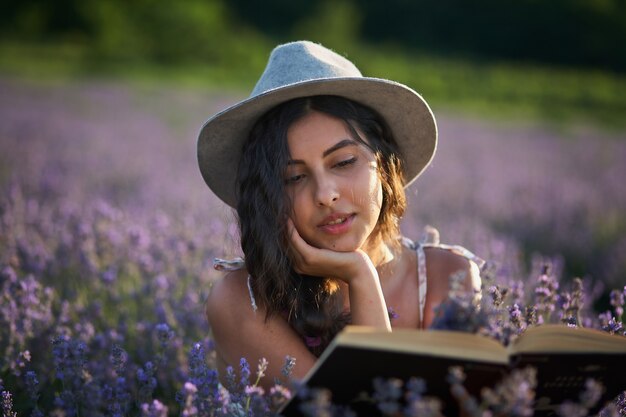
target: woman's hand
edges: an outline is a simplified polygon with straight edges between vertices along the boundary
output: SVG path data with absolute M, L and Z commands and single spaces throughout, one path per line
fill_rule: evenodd
M 295 270 L 299 273 L 309 275 L 326 277 L 330 277 L 342 280 L 348 284 L 355 284 L 355 280 L 364 278 L 367 280 L 373 280 L 378 281 L 378 275 L 374 265 L 368 255 L 363 251 L 359 249 L 352 252 L 341 252 L 313 247 L 304 240 L 296 229 L 291 219 L 288 219 L 288 228 L 291 245 L 291 255 Z
M 292 251 L 292 258 L 296 271 L 303 274 L 339 279 L 348 284 L 348 291 L 352 320 L 352 324 L 373 326 L 391 331 L 391 326 L 377 271 L 368 255 L 362 249 L 351 252 L 340 252 L 316 248 L 308 244 L 297 231 L 291 220 L 288 220 L 288 225 Z

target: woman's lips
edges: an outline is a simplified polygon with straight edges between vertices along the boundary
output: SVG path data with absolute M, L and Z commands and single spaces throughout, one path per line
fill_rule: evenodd
M 344 233 L 348 231 L 355 217 L 355 214 L 342 214 L 340 215 L 333 215 L 326 218 L 318 227 L 321 230 L 326 233 L 335 235 Z

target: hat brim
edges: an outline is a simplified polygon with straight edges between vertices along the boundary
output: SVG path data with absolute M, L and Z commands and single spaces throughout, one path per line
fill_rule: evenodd
M 434 115 L 425 100 L 411 88 L 393 81 L 366 77 L 354 77 L 352 78 L 334 78 L 305 81 L 270 90 L 254 97 L 244 100 L 218 113 L 206 121 L 199 134 L 197 146 L 199 167 L 203 178 L 211 190 L 222 200 L 231 207 L 236 207 L 236 176 L 243 145 L 257 119 L 277 105 L 295 98 L 319 95 L 332 95 L 344 97 L 364 105 L 376 111 L 387 123 L 400 150 L 404 166 L 405 187 L 418 177 L 431 161 L 437 147 L 437 129 Z

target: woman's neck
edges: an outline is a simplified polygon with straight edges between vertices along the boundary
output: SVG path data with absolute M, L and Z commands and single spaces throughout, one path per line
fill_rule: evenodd
M 375 267 L 380 267 L 390 263 L 394 260 L 395 256 L 395 252 L 392 247 L 383 240 L 382 237 L 379 236 L 371 241 L 367 242 L 363 249 L 367 253 Z

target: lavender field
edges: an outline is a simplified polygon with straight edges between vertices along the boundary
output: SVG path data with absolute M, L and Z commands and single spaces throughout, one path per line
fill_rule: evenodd
M 278 405 L 291 395 L 287 385 L 278 384 L 270 393 L 255 386 L 257 364 L 245 365 L 231 387 L 218 387 L 214 370 L 210 332 L 203 314 L 203 302 L 218 272 L 212 269 L 212 258 L 239 255 L 233 212 L 210 194 L 200 177 L 195 154 L 196 135 L 205 118 L 241 98 L 233 93 L 97 81 L 41 82 L 0 78 L 0 386 L 4 415 L 57 416 L 273 415 Z M 404 221 L 404 234 L 417 240 L 426 224 L 439 228 L 443 242 L 463 244 L 491 263 L 485 300 L 510 288 L 509 297 L 496 303 L 503 315 L 492 333 L 504 343 L 536 322 L 563 322 L 621 333 L 626 275 L 626 133 L 607 133 L 591 126 L 549 127 L 527 122 L 510 125 L 501 121 L 471 120 L 435 109 L 440 127 L 440 145 L 434 163 L 408 191 L 410 208 Z M 507 315 L 514 305 L 536 312 L 520 322 Z M 527 409 L 510 411 L 509 415 L 528 415 Z M 626 415 L 623 407 L 605 415 Z

